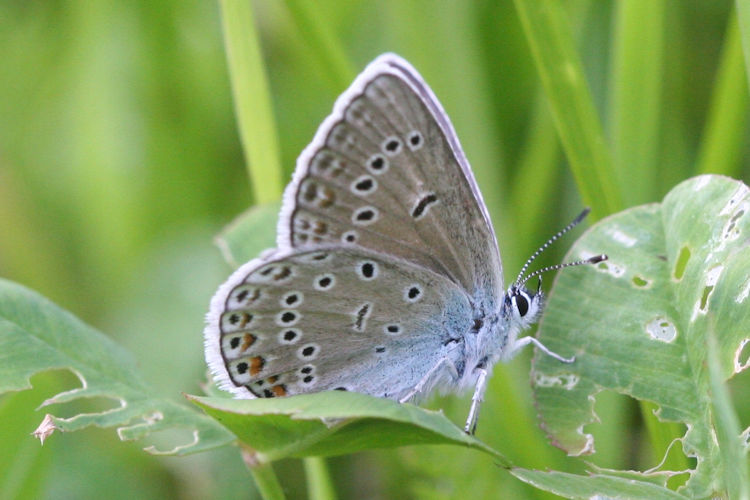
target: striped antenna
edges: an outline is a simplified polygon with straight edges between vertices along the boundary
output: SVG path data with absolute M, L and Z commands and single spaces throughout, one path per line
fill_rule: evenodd
M 574 220 L 561 230 L 550 238 L 540 247 L 532 255 L 523 266 L 517 278 L 514 283 L 514 286 L 521 286 L 533 277 L 537 276 L 545 272 L 583 264 L 592 264 L 607 260 L 607 255 L 599 255 L 585 260 L 551 266 L 539 270 L 524 278 L 527 269 L 534 260 L 555 241 L 579 224 L 590 212 L 590 208 L 586 207 Z
M 587 259 L 550 266 L 543 268 L 532 273 L 521 281 L 516 283 L 516 286 L 521 287 L 529 280 L 545 272 L 557 270 L 569 267 L 587 264 L 595 264 L 607 260 L 609 256 L 602 254 L 600 254 Z

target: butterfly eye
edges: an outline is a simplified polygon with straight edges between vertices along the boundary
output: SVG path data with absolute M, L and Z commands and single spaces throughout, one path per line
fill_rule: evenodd
M 526 297 L 521 294 L 519 294 L 514 297 L 515 299 L 515 306 L 518 311 L 520 316 L 523 317 L 528 313 L 529 307 L 529 303 Z

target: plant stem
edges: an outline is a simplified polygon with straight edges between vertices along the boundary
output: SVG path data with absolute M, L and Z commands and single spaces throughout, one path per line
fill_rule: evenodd
M 285 497 L 282 488 L 274 471 L 271 463 L 262 462 L 258 460 L 256 452 L 250 448 L 240 443 L 240 447 L 243 460 L 251 473 L 263 500 L 283 500 Z
M 303 461 L 306 474 L 308 497 L 311 500 L 336 500 L 335 488 L 331 480 L 327 465 L 325 458 L 319 457 L 308 457 Z

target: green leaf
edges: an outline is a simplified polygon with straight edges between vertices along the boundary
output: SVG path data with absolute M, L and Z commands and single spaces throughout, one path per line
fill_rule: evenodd
M 158 450 L 152 446 L 145 449 L 153 453 L 182 455 L 219 447 L 232 441 L 233 436 L 214 421 L 177 402 L 156 397 L 139 375 L 134 361 L 129 353 L 102 334 L 36 293 L 10 281 L 0 279 L 0 394 L 31 388 L 30 376 L 51 369 L 66 369 L 77 375 L 82 387 L 59 393 L 45 401 L 42 406 L 68 402 L 81 398 L 101 397 L 112 400 L 114 407 L 105 411 L 75 415 L 70 418 L 59 418 L 48 414 L 35 433 L 43 440 L 56 430 L 73 431 L 92 425 L 103 427 L 117 427 L 118 436 L 124 440 L 140 439 L 154 432 L 170 429 L 183 429 L 193 434 L 192 440 L 168 450 Z
M 551 295 L 539 336 L 547 346 L 565 356 L 576 355 L 576 363 L 564 366 L 546 356 L 536 356 L 532 376 L 538 408 L 546 431 L 555 444 L 574 456 L 594 452 L 593 438 L 584 431 L 584 426 L 597 420 L 592 410 L 596 393 L 608 389 L 659 405 L 658 417 L 663 421 L 684 423 L 688 429 L 681 443 L 686 455 L 699 458 L 684 488 L 684 493 L 698 497 L 710 496 L 714 491 L 727 491 L 723 479 L 730 464 L 719 450 L 718 435 L 740 439 L 736 432 L 726 429 L 726 419 L 714 416 L 707 366 L 708 331 L 715 331 L 721 379 L 727 379 L 748 366 L 738 361 L 750 327 L 750 245 L 750 190 L 743 183 L 713 174 L 690 179 L 675 187 L 661 203 L 637 207 L 609 217 L 591 228 L 572 248 L 567 259 L 577 259 L 600 253 L 608 253 L 610 261 L 561 273 Z
M 242 400 L 220 398 L 190 397 L 210 415 L 232 431 L 243 444 L 255 451 L 257 462 L 264 463 L 288 457 L 331 456 L 352 453 L 364 450 L 423 444 L 453 444 L 476 449 L 490 454 L 504 466 L 509 466 L 509 462 L 499 453 L 457 427 L 441 413 L 426 410 L 410 404 L 401 404 L 391 400 L 355 393 L 331 391 L 283 398 Z
M 266 204 L 254 206 L 241 214 L 216 237 L 216 244 L 221 250 L 226 261 L 234 268 L 256 257 L 264 250 L 275 247 L 276 241 L 276 223 L 280 209 L 280 203 L 275 202 Z
M 541 471 L 521 469 L 511 469 L 511 473 L 520 479 L 541 489 L 569 498 L 625 498 L 633 500 L 670 500 L 687 498 L 666 488 L 662 485 L 656 484 L 643 480 L 637 480 L 599 473 L 595 473 L 585 476 L 555 471 Z

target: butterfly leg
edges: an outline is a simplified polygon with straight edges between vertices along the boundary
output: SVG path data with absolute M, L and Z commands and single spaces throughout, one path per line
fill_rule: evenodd
M 487 382 L 487 371 L 483 366 L 476 369 L 479 373 L 474 393 L 472 397 L 472 401 L 469 413 L 464 430 L 468 434 L 473 435 L 475 432 L 477 424 L 479 411 L 486 390 Z
M 457 369 L 453 361 L 449 357 L 444 357 L 437 362 L 422 378 L 406 396 L 402 397 L 399 401 L 400 403 L 404 403 L 408 401 L 423 390 L 427 382 L 435 373 L 439 369 L 444 365 L 449 369 L 452 375 L 457 379 L 459 375 Z
M 534 344 L 536 347 L 549 356 L 561 362 L 569 364 L 575 362 L 575 356 L 568 358 L 566 358 L 550 350 L 536 338 L 531 336 L 527 336 L 519 339 L 512 345 L 510 351 L 506 354 L 508 360 L 516 354 L 524 347 L 529 344 Z

